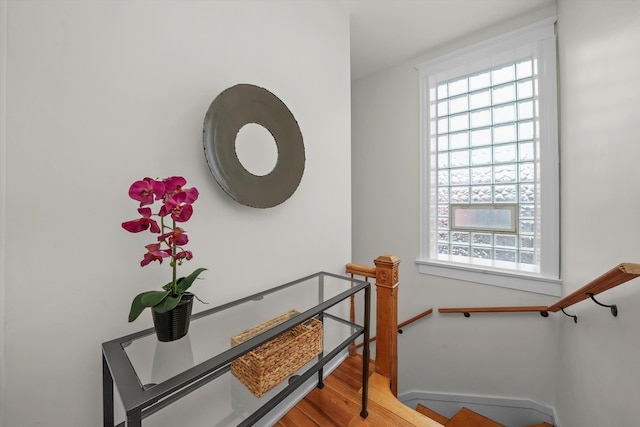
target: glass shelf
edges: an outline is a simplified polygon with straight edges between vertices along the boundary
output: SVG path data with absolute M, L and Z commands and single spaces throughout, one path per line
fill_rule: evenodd
M 325 368 L 336 356 L 345 355 L 349 344 L 362 335 L 369 341 L 370 286 L 367 282 L 322 272 L 192 315 L 188 336 L 176 341 L 167 343 L 157 341 L 153 328 L 103 343 L 103 380 L 104 426 L 114 427 L 114 384 L 118 392 L 127 420 L 117 426 L 141 426 L 143 420 L 206 385 L 201 392 L 216 398 L 208 400 L 203 412 L 213 412 L 215 419 L 208 418 L 208 422 L 216 427 L 254 425 L 296 391 L 306 390 L 312 381 L 321 387 Z M 260 398 L 256 398 L 230 371 L 231 362 L 255 348 L 311 318 L 321 319 L 323 326 L 323 352 Z M 231 347 L 231 337 L 292 309 L 299 313 L 284 322 L 236 346 Z M 351 297 L 360 294 L 365 302 L 356 306 L 364 307 L 354 320 L 349 319 Z M 363 363 L 363 384 L 367 384 L 368 363 Z M 363 416 L 366 416 L 366 386 L 363 395 Z

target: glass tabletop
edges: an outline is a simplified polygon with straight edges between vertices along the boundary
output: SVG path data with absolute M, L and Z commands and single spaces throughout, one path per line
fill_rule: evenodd
M 311 375 L 304 377 L 305 373 L 329 363 L 328 359 L 345 352 L 349 342 L 362 333 L 365 322 L 363 310 L 356 311 L 355 318 L 350 320 L 352 295 L 358 298 L 357 305 L 362 308 L 361 290 L 369 287 L 367 282 L 322 272 L 192 315 L 188 336 L 173 342 L 159 342 L 151 329 L 103 344 L 103 353 L 126 412 L 149 406 L 186 388 L 191 388 L 188 393 L 204 385 L 203 391 L 198 393 L 214 396 L 200 412 L 211 412 L 206 425 L 227 426 L 242 425 L 242 420 L 250 419 L 267 402 L 287 388 L 291 380 L 284 380 L 261 397 L 257 397 L 230 369 L 233 361 L 287 331 L 293 331 L 311 322 L 321 322 L 321 355 L 312 357 L 289 377 L 302 376 L 307 383 L 315 381 Z M 278 363 L 288 364 L 293 362 L 283 355 Z M 161 423 L 151 422 L 150 425 L 163 425 L 168 421 L 163 414 Z M 191 425 L 183 421 L 179 422 L 184 427 Z

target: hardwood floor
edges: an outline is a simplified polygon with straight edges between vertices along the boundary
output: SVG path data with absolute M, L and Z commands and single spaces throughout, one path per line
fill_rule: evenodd
M 308 426 L 347 427 L 365 426 L 388 427 L 409 427 L 413 426 L 442 427 L 442 425 L 411 409 L 404 405 L 395 398 L 390 391 L 389 382 L 386 378 L 374 373 L 370 376 L 369 385 L 368 415 L 365 420 L 360 416 L 361 406 L 361 391 L 362 359 L 359 355 L 348 358 L 326 378 L 322 389 L 315 389 L 310 393 L 275 425 L 279 427 L 304 427 Z M 373 362 L 370 366 L 370 372 L 374 372 Z

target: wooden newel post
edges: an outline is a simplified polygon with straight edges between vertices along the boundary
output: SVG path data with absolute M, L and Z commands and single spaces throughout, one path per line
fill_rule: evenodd
M 393 255 L 382 255 L 374 260 L 376 268 L 376 297 L 377 301 L 376 314 L 376 345 L 375 368 L 376 372 L 390 379 L 392 392 L 397 398 L 397 359 L 398 303 L 399 267 L 400 259 Z

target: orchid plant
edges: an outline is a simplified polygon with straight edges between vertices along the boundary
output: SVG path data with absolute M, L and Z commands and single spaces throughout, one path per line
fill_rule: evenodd
M 186 277 L 177 278 L 177 267 L 187 260 L 191 260 L 193 256 L 192 252 L 183 248 L 189 240 L 185 230 L 176 224 L 188 222 L 193 213 L 192 204 L 197 200 L 199 193 L 195 187 L 185 188 L 186 178 L 176 176 L 158 180 L 147 178 L 134 182 L 129 189 L 129 195 L 132 199 L 140 202 L 138 210 L 140 218 L 122 223 L 122 228 L 133 233 L 137 233 L 148 230 L 152 233 L 158 234 L 157 241 L 144 246 L 147 250 L 140 264 L 142 268 L 156 260 L 161 264 L 166 257 L 172 269 L 172 280 L 162 287 L 162 291 L 147 291 L 136 296 L 133 300 L 128 318 L 129 322 L 133 321 L 148 307 L 159 313 L 164 313 L 176 307 L 185 293 L 205 268 L 199 268 Z M 150 206 L 157 202 L 161 203 L 158 211 L 155 215 Z M 159 218 L 159 225 L 154 216 Z

